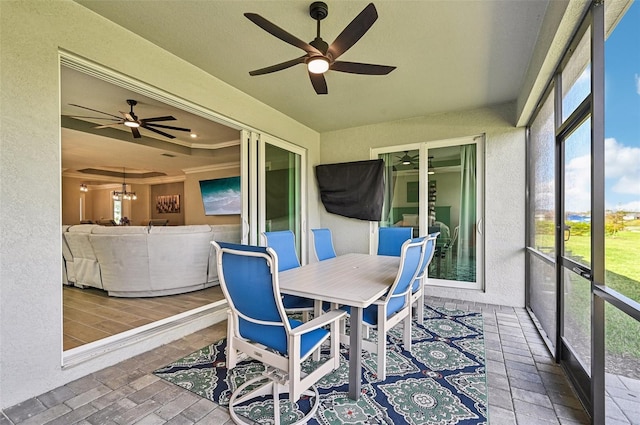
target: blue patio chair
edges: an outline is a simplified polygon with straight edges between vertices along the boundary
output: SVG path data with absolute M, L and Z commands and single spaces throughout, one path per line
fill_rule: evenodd
M 412 284 L 420 270 L 427 240 L 426 238 L 417 238 L 405 241 L 401 247 L 400 264 L 395 280 L 385 295 L 363 310 L 363 325 L 368 327 L 377 329 L 377 343 L 366 339 L 362 340 L 362 348 L 377 355 L 377 378 L 383 382 L 386 378 L 386 337 L 389 330 L 399 323 L 403 321 L 403 345 L 405 350 L 411 352 L 411 294 Z M 349 344 L 348 335 L 341 335 L 341 342 Z M 350 313 L 350 307 L 344 306 L 340 308 Z
M 413 236 L 413 227 L 380 227 L 378 230 L 378 248 L 377 255 L 400 256 L 401 254 L 401 248 L 404 242 L 412 238 Z
M 306 423 L 315 413 L 319 404 L 319 395 L 315 385 L 317 381 L 340 366 L 338 321 L 346 314 L 338 309 L 321 315 L 306 323 L 288 318 L 281 299 L 278 276 L 278 256 L 272 248 L 233 244 L 213 241 L 216 251 L 216 261 L 221 287 L 229 306 L 228 315 L 226 364 L 229 371 L 239 363 L 239 352 L 265 364 L 265 369 L 262 374 L 233 389 L 229 402 L 229 412 L 235 423 L 254 424 L 236 413 L 236 407 L 258 397 L 272 395 L 274 406 L 274 424 L 280 424 L 280 399 L 282 394 L 288 392 L 289 401 L 295 403 L 304 395 L 310 397 L 310 411 L 293 423 L 298 424 Z M 308 372 L 302 371 L 301 364 L 328 339 L 330 348 L 328 358 L 313 370 Z
M 301 266 L 296 251 L 294 233 L 290 230 L 283 231 L 263 232 L 262 234 L 265 240 L 265 244 L 276 252 L 278 259 L 278 272 L 284 271 Z M 310 312 L 314 311 L 314 300 L 293 295 L 283 295 L 283 303 L 288 313 L 303 313 L 303 319 L 306 321 Z
M 313 235 L 314 243 L 314 250 L 316 257 L 319 261 L 324 261 L 324 260 L 336 257 L 335 251 L 332 238 L 331 230 L 327 228 L 320 228 L 316 229 L 311 229 Z
M 411 302 L 413 307 L 415 305 L 416 317 L 418 323 L 423 324 L 424 320 L 424 286 L 426 283 L 429 266 L 435 254 L 436 240 L 439 235 L 439 232 L 435 232 L 423 238 L 426 240 L 425 247 L 425 251 L 422 262 L 420 266 L 418 274 L 412 286 Z

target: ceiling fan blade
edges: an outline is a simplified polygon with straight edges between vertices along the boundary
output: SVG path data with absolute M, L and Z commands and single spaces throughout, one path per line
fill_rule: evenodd
M 180 131 L 190 132 L 192 130 L 185 128 L 177 127 L 151 123 L 143 122 L 143 127 L 147 128 L 150 126 L 158 127 L 159 128 L 175 130 Z
M 90 119 L 106 120 L 113 121 L 122 121 L 122 119 L 120 118 L 108 118 L 100 117 L 86 116 L 68 115 L 64 115 L 62 116 L 73 118 L 78 118 L 83 119 L 81 118 Z
M 312 84 L 315 90 L 318 95 L 324 94 L 328 94 L 328 90 L 325 78 L 323 74 L 316 74 L 309 72 L 309 76 Z
M 172 116 L 161 116 L 163 117 L 158 117 L 141 119 L 140 121 L 141 123 L 145 123 L 161 121 L 167 121 L 176 120 L 176 118 Z
M 133 133 L 134 138 L 141 138 L 141 135 L 137 127 L 131 127 L 132 135 Z
M 330 67 L 331 70 L 348 73 L 370 75 L 384 75 L 388 74 L 396 68 L 395 66 L 390 66 L 371 64 L 353 62 L 335 61 Z
M 169 134 L 156 129 L 152 128 L 145 124 L 143 124 L 140 126 L 148 130 L 156 133 L 171 139 L 175 138 L 175 136 Z
M 245 13 L 244 15 L 250 20 L 264 30 L 283 41 L 307 52 L 319 55 L 324 54 L 317 49 L 306 42 L 296 37 L 259 15 L 254 13 Z
M 300 63 L 304 63 L 304 62 L 307 57 L 306 55 L 301 57 L 294 59 L 278 64 L 267 67 L 249 72 L 250 76 L 262 75 L 282 70 L 289 68 L 295 65 Z
M 108 115 L 119 119 L 121 118 L 117 116 L 109 113 L 90 108 L 75 104 L 70 104 L 68 105 L 73 106 L 81 108 L 95 112 L 102 113 L 100 114 Z
M 116 122 L 118 123 L 108 124 L 102 125 L 94 127 L 92 128 L 98 129 L 114 127 L 122 124 L 122 122 Z
M 336 59 L 355 44 L 369 29 L 377 19 L 378 15 L 375 7 L 372 2 L 361 11 L 359 15 L 352 20 L 331 44 L 327 52 L 334 61 Z

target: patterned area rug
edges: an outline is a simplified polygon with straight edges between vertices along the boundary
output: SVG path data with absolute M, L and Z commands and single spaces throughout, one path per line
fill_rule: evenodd
M 348 383 L 348 347 L 341 346 L 341 367 L 318 382 L 320 405 L 311 424 L 409 424 L 450 425 L 487 424 L 487 398 L 482 314 L 426 305 L 424 325 L 418 325 L 414 322 L 411 353 L 403 350 L 401 328 L 388 335 L 387 358 L 387 380 L 380 383 L 376 377 L 376 356 L 363 351 L 362 395 L 357 403 L 347 397 Z M 205 347 L 155 372 L 157 376 L 191 391 L 220 405 L 226 406 L 232 390 L 263 371 L 262 363 L 251 360 L 243 361 L 230 371 L 225 368 L 226 338 Z M 242 409 L 241 414 L 260 424 L 273 424 L 273 411 L 268 410 L 271 403 L 267 400 L 254 402 Z M 283 424 L 291 423 L 303 416 L 309 403 L 304 397 L 297 404 L 281 403 L 281 420 Z M 310 360 L 306 366 L 312 368 L 313 364 Z M 376 339 L 375 332 L 371 332 L 371 338 Z

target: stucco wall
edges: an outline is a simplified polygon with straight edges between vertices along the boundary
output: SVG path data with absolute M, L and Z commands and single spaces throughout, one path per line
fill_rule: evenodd
M 144 40 L 71 1 L 0 1 L 0 111 L 0 333 L 0 409 L 9 406 L 157 346 L 180 335 L 165 335 L 161 338 L 141 341 L 114 353 L 62 370 L 62 290 L 60 282 L 61 257 L 61 202 L 59 48 L 68 51 L 156 87 L 254 128 L 307 148 L 310 163 L 317 163 L 319 156 L 319 134 Z M 318 224 L 317 208 L 309 208 L 308 225 Z M 315 185 L 309 184 L 310 199 L 317 199 Z
M 504 104 L 496 107 L 430 116 L 360 127 L 321 134 L 321 163 L 343 162 L 369 159 L 371 148 L 444 140 L 486 133 L 485 160 L 485 291 L 452 289 L 437 287 L 428 287 L 428 294 L 475 301 L 524 307 L 525 157 L 525 132 L 523 128 L 515 128 L 512 122 L 514 115 L 514 104 Z M 368 221 L 351 219 L 328 213 L 321 207 L 321 225 L 332 229 L 338 254 L 353 252 L 367 253 L 369 249 L 370 226 Z

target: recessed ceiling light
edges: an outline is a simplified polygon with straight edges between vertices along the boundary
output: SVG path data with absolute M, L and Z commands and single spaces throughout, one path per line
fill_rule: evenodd
M 193 133 L 191 133 L 190 136 L 192 138 L 197 138 L 198 136 L 197 134 Z

